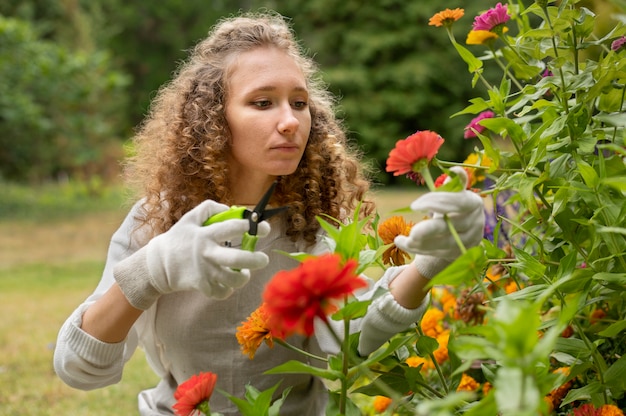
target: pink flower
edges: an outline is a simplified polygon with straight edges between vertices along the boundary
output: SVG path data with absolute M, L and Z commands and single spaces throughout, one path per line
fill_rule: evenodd
M 474 18 L 473 29 L 474 31 L 481 30 L 492 31 L 501 25 L 505 24 L 510 18 L 508 14 L 508 10 L 507 5 L 502 5 L 501 3 L 497 3 L 497 5 L 493 8 Z
M 473 119 L 471 121 L 465 128 L 464 138 L 467 139 L 477 137 L 476 132 L 481 133 L 486 129 L 478 123 L 484 119 L 492 118 L 496 115 L 491 111 L 484 111 L 477 116 Z
M 626 36 L 622 35 L 621 37 L 613 41 L 611 45 L 611 49 L 614 51 L 616 51 L 623 47 L 626 43 Z

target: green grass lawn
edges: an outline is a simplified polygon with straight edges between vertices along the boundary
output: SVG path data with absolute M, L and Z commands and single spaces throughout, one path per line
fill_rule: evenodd
M 108 197 L 106 204 L 83 203 L 80 196 L 82 208 L 68 209 L 68 204 L 44 196 L 43 201 L 20 189 L 18 203 L 14 203 L 11 209 L 0 210 L 0 416 L 51 415 L 73 416 L 128 415 L 137 414 L 137 394 L 142 390 L 154 386 L 159 380 L 149 367 L 141 350 L 137 351 L 126 367 L 122 381 L 116 385 L 88 392 L 79 391 L 66 386 L 54 373 L 52 362 L 54 345 L 59 328 L 75 307 L 91 293 L 100 277 L 110 237 L 127 212 L 118 193 Z M 376 198 L 383 213 L 406 206 L 417 196 L 415 192 L 400 191 L 379 193 Z M 52 189 L 45 192 L 55 194 Z
M 91 261 L 50 267 L 46 264 L 30 264 L 0 270 L 0 370 L 0 415 L 129 415 L 136 414 L 136 396 L 139 390 L 155 385 L 156 378 L 147 365 L 142 353 L 139 349 L 127 367 L 123 379 L 119 384 L 103 389 L 87 392 L 75 390 L 63 384 L 53 371 L 52 358 L 57 332 L 64 320 L 95 286 L 102 266 L 102 261 Z
M 122 381 L 118 384 L 102 389 L 86 392 L 73 389 L 65 385 L 55 374 L 52 365 L 53 350 L 59 328 L 75 307 L 91 293 L 100 278 L 110 237 L 125 214 L 120 192 L 101 194 L 96 198 L 79 188 L 71 187 L 29 189 L 2 185 L 5 197 L 0 205 L 0 416 L 56 415 L 137 415 L 137 394 L 143 389 L 154 386 L 158 379 L 149 367 L 141 350 L 137 351 L 127 366 Z

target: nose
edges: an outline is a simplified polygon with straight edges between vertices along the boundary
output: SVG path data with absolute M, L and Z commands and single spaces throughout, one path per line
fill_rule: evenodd
M 282 134 L 292 134 L 296 132 L 300 124 L 299 120 L 296 116 L 293 109 L 289 105 L 281 111 L 280 119 L 277 126 L 278 131 Z

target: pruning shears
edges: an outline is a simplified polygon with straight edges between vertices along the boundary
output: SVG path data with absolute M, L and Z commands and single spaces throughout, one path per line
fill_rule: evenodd
M 285 211 L 289 207 L 285 206 L 275 208 L 265 209 L 275 189 L 277 182 L 273 182 L 269 189 L 264 194 L 253 210 L 239 206 L 233 206 L 227 210 L 212 216 L 205 221 L 203 225 L 209 225 L 230 219 L 247 219 L 249 222 L 249 229 L 243 236 L 241 248 L 250 251 L 254 251 L 258 240 L 258 224 L 281 212 Z

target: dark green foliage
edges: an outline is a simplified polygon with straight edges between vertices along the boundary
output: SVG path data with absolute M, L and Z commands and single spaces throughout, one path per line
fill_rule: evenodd
M 287 3 L 275 2 L 277 11 L 293 18 L 295 30 L 315 56 L 324 72 L 324 78 L 334 93 L 341 98 L 341 110 L 352 137 L 380 170 L 384 171 L 386 158 L 398 139 L 402 139 L 418 130 L 432 130 L 442 135 L 447 141 L 440 151 L 442 158 L 457 159 L 466 155 L 474 144 L 463 141 L 463 129 L 472 117 L 449 118 L 452 114 L 461 109 L 476 92 L 469 87 L 471 79 L 466 66 L 456 58 L 454 49 L 450 48 L 445 29 L 428 25 L 429 17 L 446 8 L 464 7 L 465 11 L 458 38 L 463 44 L 476 12 L 493 6 L 494 1 L 456 2 L 409 2 L 398 0 L 381 0 L 374 2 L 351 0 L 337 2 L 329 0 L 303 1 L 294 0 Z M 383 182 L 391 181 L 390 175 L 382 173 L 378 179 Z
M 118 136 L 117 125 L 123 125 L 122 117 L 115 109 L 124 105 L 124 96 L 120 94 L 126 81 L 123 75 L 110 69 L 109 57 L 105 51 L 84 52 L 71 50 L 63 45 L 40 39 L 31 25 L 25 21 L 0 16 L 0 122 L 0 177 L 13 180 L 39 181 L 58 176 L 81 172 L 87 174 L 91 165 L 98 164 L 107 152 L 108 142 Z

